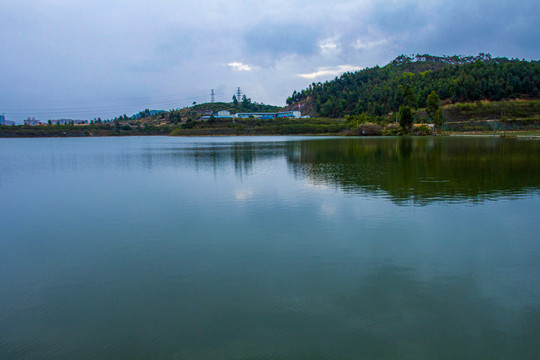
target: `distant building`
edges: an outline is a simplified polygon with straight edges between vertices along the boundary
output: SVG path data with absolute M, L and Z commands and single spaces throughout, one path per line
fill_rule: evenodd
M 55 120 L 49 120 L 51 124 L 56 125 L 75 124 L 77 125 L 82 124 L 86 124 L 89 122 L 86 120 L 82 120 L 64 119 L 59 119 Z
M 4 115 L 0 115 L 0 125 L 7 125 L 11 126 L 15 125 L 15 122 L 13 121 L 6 120 Z
M 215 118 L 254 118 L 261 119 L 266 120 L 264 119 L 281 118 L 301 118 L 301 111 L 289 111 L 273 113 L 267 112 L 238 113 L 231 115 L 230 111 L 222 110 L 215 113 L 211 115 Z M 200 117 L 201 120 L 207 120 L 211 117 L 208 115 Z
M 231 116 L 230 111 L 226 110 L 222 110 L 215 113 L 211 113 L 211 115 L 205 115 L 200 117 L 200 120 L 208 120 L 212 117 L 216 119 L 231 118 Z
M 38 120 L 35 119 L 35 117 L 29 117 L 25 120 L 24 121 L 24 125 L 28 125 L 32 126 L 41 125 L 42 123 Z
M 301 116 L 301 112 L 299 111 L 284 111 L 286 112 L 269 113 L 263 112 L 257 113 L 259 112 L 247 113 L 237 113 L 232 115 L 233 118 L 250 118 L 250 117 L 262 119 L 283 118 L 300 118 Z
M 231 117 L 230 113 L 231 112 L 226 110 L 222 110 L 217 112 L 217 115 L 214 115 L 214 117 L 219 118 L 227 118 Z

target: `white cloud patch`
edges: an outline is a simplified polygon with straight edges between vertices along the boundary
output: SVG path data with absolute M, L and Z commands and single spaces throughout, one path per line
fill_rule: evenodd
M 371 40 L 357 39 L 352 45 L 352 47 L 358 50 L 372 50 L 386 45 L 389 43 L 389 39 L 373 40 L 369 41 Z
M 357 71 L 361 69 L 361 67 L 350 65 L 338 65 L 340 66 L 328 67 L 322 67 L 318 68 L 315 72 L 309 73 L 297 74 L 297 76 L 307 79 L 313 79 L 321 77 L 334 76 L 340 75 L 345 72 L 353 71 Z
M 231 62 L 226 64 L 228 66 L 234 71 L 251 71 L 255 68 L 254 67 L 247 64 L 245 64 L 241 62 Z
M 318 44 L 321 51 L 321 53 L 325 54 L 328 53 L 332 53 L 336 52 L 340 50 L 337 42 L 336 39 L 325 39 L 325 40 Z

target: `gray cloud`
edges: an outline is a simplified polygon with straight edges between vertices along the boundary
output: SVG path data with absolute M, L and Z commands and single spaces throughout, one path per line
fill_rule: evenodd
M 211 88 L 219 89 L 223 100 L 229 100 L 236 86 L 241 86 L 254 101 L 282 104 L 293 89 L 300 90 L 312 82 L 333 78 L 333 69 L 358 68 L 385 64 L 401 53 L 464 54 L 490 52 L 494 55 L 532 59 L 540 58 L 540 28 L 537 24 L 540 7 L 539 2 L 527 0 L 519 2 L 501 1 L 395 1 L 345 0 L 334 3 L 320 0 L 302 1 L 268 0 L 264 4 L 239 0 L 223 1 L 165 0 L 150 3 L 142 0 L 92 0 L 44 2 L 40 0 L 8 0 L 0 3 L 0 110 L 8 119 L 20 121 L 27 116 L 50 118 L 69 116 L 76 118 L 106 117 L 150 107 L 167 109 L 207 100 Z M 301 78 L 298 74 L 316 74 L 317 78 Z
M 273 62 L 286 55 L 295 55 L 306 56 L 313 55 L 318 51 L 317 41 L 319 34 L 317 29 L 310 25 L 299 24 L 295 23 L 287 23 L 273 22 L 266 20 L 248 29 L 244 35 L 244 50 L 246 56 L 265 62 Z

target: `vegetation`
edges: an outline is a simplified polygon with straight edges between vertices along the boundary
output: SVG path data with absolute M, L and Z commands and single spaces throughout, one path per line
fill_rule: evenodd
M 540 129 L 540 62 L 501 58 L 492 58 L 488 53 L 475 56 L 435 56 L 423 54 L 409 57 L 402 54 L 386 66 L 370 68 L 353 73 L 346 73 L 334 80 L 310 85 L 307 89 L 292 94 L 287 100 L 287 110 L 301 109 L 304 115 L 310 115 L 314 117 L 297 119 L 226 119 L 212 116 L 218 111 L 227 110 L 232 114 L 240 112 L 274 112 L 283 111 L 280 107 L 256 103 L 244 95 L 240 100 L 233 96 L 232 102 L 205 103 L 167 111 L 146 109 L 131 117 L 124 114 L 112 119 L 95 118 L 87 125 L 13 126 L 0 126 L 0 137 L 17 136 L 37 136 L 178 135 L 241 135 L 264 134 L 331 134 L 354 135 L 399 135 L 411 132 L 418 135 L 426 135 L 438 131 L 490 132 Z
M 279 118 L 265 120 L 250 118 L 246 119 L 236 119 L 233 121 L 229 119 L 216 119 L 212 122 L 208 121 L 202 121 L 188 120 L 190 125 L 186 126 L 183 125 L 174 129 L 170 135 L 175 136 L 226 135 L 289 135 L 312 134 L 338 134 L 350 128 L 351 124 L 342 119 L 316 118 L 299 119 Z
M 140 135 L 167 135 L 172 131 L 172 127 L 165 125 L 166 126 L 144 125 L 135 125 L 123 124 L 118 121 L 114 124 L 100 124 L 78 125 L 63 125 L 29 126 L 25 125 L 15 126 L 0 126 L 0 137 L 68 137 L 91 136 L 117 136 Z
M 488 54 L 480 54 L 474 57 L 450 56 L 439 57 L 425 54 L 412 57 L 402 55 L 384 67 L 375 67 L 352 73 L 348 72 L 333 80 L 322 83 L 313 83 L 306 89 L 299 92 L 294 91 L 291 97 L 287 98 L 287 104 L 293 107 L 298 103 L 312 109 L 314 115 L 337 118 L 352 115 L 366 114 L 372 116 L 386 116 L 396 111 L 403 105 L 416 109 L 427 107 L 427 97 L 434 91 L 443 102 L 450 103 L 484 100 L 497 101 L 525 97 L 540 97 L 540 62 L 501 58 L 493 58 Z
M 433 90 L 427 98 L 426 111 L 430 120 L 438 127 L 442 126 L 445 120 L 440 105 L 440 99 L 436 92 Z
M 401 106 L 399 109 L 399 116 L 398 114 L 399 122 L 400 126 L 407 132 L 409 131 L 413 123 L 413 116 L 411 110 L 409 106 Z

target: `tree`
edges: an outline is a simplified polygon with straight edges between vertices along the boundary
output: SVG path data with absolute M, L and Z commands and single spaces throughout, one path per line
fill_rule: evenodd
M 404 88 L 403 93 L 403 97 L 405 101 L 405 105 L 409 106 L 410 107 L 415 107 L 416 105 L 415 94 L 413 88 L 409 85 L 408 85 Z
M 444 124 L 445 120 L 445 119 L 443 115 L 442 108 L 439 108 L 437 111 L 433 120 L 436 127 L 438 128 Z
M 242 97 L 242 104 L 244 107 L 248 107 L 251 103 L 251 99 L 246 97 L 245 93 Z
M 236 105 L 238 105 L 238 100 L 236 96 L 234 95 L 233 94 L 232 101 L 233 99 L 233 104 Z
M 176 112 L 173 112 L 172 114 L 171 112 L 169 118 L 172 123 L 177 124 L 181 122 L 182 121 L 180 113 Z
M 433 122 L 437 128 L 443 125 L 445 119 L 442 112 L 442 108 L 440 106 L 440 99 L 438 95 L 434 90 L 427 97 L 426 107 L 426 111 L 429 117 Z
M 407 132 L 409 131 L 411 126 L 412 126 L 413 120 L 412 112 L 410 107 L 408 106 L 400 106 L 398 115 L 399 119 L 399 123 L 402 128 Z
M 435 117 L 440 107 L 440 99 L 438 95 L 435 91 L 433 91 L 428 95 L 426 105 L 426 111 L 429 117 L 432 121 L 435 121 Z

